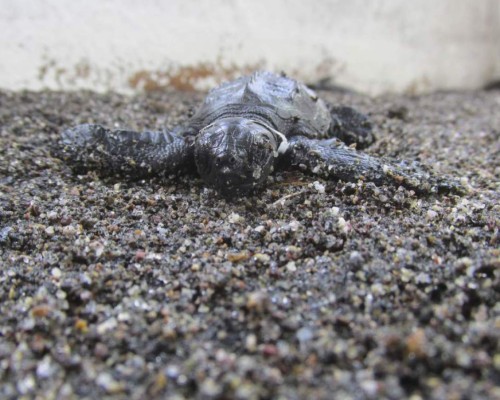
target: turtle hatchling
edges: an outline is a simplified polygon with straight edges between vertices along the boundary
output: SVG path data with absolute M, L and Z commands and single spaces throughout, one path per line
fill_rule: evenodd
M 69 128 L 62 133 L 62 157 L 79 170 L 94 169 L 105 175 L 119 175 L 135 178 L 161 174 L 169 175 L 196 169 L 205 183 L 226 197 L 244 196 L 264 186 L 270 174 L 279 169 L 296 168 L 323 178 L 355 182 L 362 180 L 380 185 L 390 184 L 404 186 L 417 192 L 460 192 L 464 190 L 457 181 L 437 176 L 417 162 L 404 162 L 371 156 L 359 150 L 374 142 L 371 124 L 366 116 L 349 107 L 329 105 L 307 86 L 282 74 L 261 71 L 223 84 L 210 91 L 196 113 L 182 125 L 171 130 L 138 132 L 127 130 L 111 130 L 99 125 L 85 124 Z

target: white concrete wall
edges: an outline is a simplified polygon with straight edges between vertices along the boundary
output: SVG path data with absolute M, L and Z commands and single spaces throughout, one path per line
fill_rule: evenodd
M 309 2 L 298 0 L 62 0 L 0 0 L 0 87 L 10 89 L 83 89 L 128 91 L 143 87 L 151 89 L 168 85 L 184 88 L 203 88 L 215 81 L 257 68 L 279 69 L 309 82 L 331 76 L 335 83 L 373 94 L 390 91 L 422 92 L 437 89 L 460 88 L 476 88 L 500 77 L 500 0 L 317 0 Z
M 494 32 L 494 36 L 496 39 L 496 70 L 494 74 L 496 80 L 500 80 L 500 0 L 497 0 L 494 5 L 493 7 L 496 8 L 496 29 Z

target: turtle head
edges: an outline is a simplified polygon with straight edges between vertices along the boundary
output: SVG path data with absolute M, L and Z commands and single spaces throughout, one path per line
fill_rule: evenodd
M 283 136 L 261 122 L 243 118 L 224 118 L 218 120 L 201 130 L 196 139 L 195 146 L 195 158 L 198 171 L 202 178 L 224 196 L 231 197 L 243 195 L 262 185 L 273 168 L 279 149 L 278 143 L 280 136 L 286 141 Z

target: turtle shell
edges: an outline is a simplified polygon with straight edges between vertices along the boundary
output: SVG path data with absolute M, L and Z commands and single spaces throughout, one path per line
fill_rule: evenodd
M 223 84 L 209 92 L 201 106 L 191 120 L 192 123 L 201 127 L 208 125 L 219 118 L 230 117 L 254 117 L 268 121 L 283 134 L 288 137 L 298 134 L 312 138 L 321 138 L 326 137 L 331 121 L 330 113 L 324 101 L 318 98 L 316 93 L 303 84 L 285 76 L 263 71 L 259 71 L 249 76 L 244 76 L 232 81 Z

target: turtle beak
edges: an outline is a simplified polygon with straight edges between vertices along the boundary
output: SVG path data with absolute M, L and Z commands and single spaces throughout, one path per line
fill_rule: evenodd
M 249 192 L 252 190 L 253 186 L 252 182 L 248 182 L 248 177 L 240 173 L 235 172 L 235 171 L 228 167 L 222 167 L 218 172 L 214 181 L 213 185 L 215 189 L 225 197 L 231 197 L 240 196 Z

